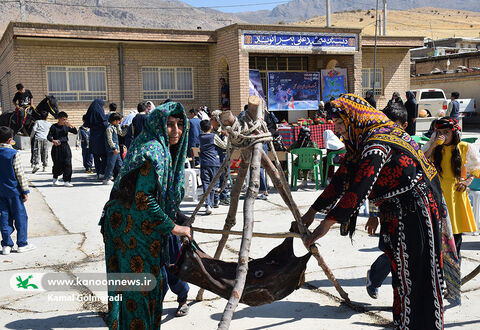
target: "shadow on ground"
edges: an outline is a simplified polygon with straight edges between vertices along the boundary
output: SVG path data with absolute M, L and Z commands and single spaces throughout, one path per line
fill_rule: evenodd
M 360 278 L 353 278 L 345 279 L 337 278 L 337 279 L 341 286 L 350 287 L 364 287 L 366 282 L 365 276 Z M 331 282 L 327 279 L 322 279 L 324 280 L 315 280 L 307 282 L 309 283 L 309 284 L 319 288 L 324 287 L 330 287 L 332 286 Z M 391 277 L 389 274 L 382 284 L 383 285 L 390 285 L 392 284 Z
M 5 325 L 5 328 L 10 329 L 46 329 L 44 330 L 52 329 L 85 328 L 104 327 L 106 326 L 103 320 L 98 313 L 90 312 L 80 313 L 67 315 L 57 316 L 49 318 L 42 318 L 34 319 L 36 318 L 23 319 L 11 322 Z
M 268 326 L 260 326 L 256 328 L 251 328 L 251 330 L 256 330 L 265 329 L 295 322 L 301 319 L 309 318 L 338 319 L 348 319 L 356 313 L 343 306 L 334 306 L 328 305 L 322 306 L 317 303 L 312 302 L 278 301 L 271 304 L 260 306 L 251 306 L 235 312 L 233 319 L 236 320 L 245 318 L 250 319 L 259 318 L 280 319 L 280 321 L 275 323 L 269 323 Z M 211 318 L 215 320 L 220 321 L 223 313 L 221 312 L 211 315 Z

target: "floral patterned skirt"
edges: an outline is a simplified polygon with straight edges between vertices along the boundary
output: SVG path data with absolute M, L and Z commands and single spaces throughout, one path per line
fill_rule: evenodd
M 156 287 L 150 291 L 126 291 L 118 292 L 113 290 L 109 287 L 108 295 L 109 297 L 107 322 L 110 329 L 156 329 L 160 328 L 162 312 L 163 292 L 163 283 L 165 277 L 163 266 L 168 259 L 168 236 L 161 235 L 143 219 L 138 218 L 144 214 L 135 211 L 133 207 L 129 209 L 116 201 L 109 201 L 105 207 L 102 225 L 105 247 L 105 258 L 107 274 L 114 273 L 150 273 L 156 278 Z M 116 297 L 121 296 L 121 301 Z

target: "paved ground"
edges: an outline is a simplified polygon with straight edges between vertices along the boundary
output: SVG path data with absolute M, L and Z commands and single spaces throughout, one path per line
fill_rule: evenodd
M 97 224 L 101 210 L 108 196 L 110 188 L 102 185 L 91 176 L 82 172 L 80 160 L 80 150 L 74 150 L 74 188 L 51 187 L 51 173 L 27 174 L 33 187 L 27 206 L 29 217 L 29 241 L 39 247 L 34 251 L 24 254 L 0 255 L 0 281 L 4 284 L 0 293 L 0 327 L 10 329 L 49 329 L 106 328 L 101 314 L 105 309 L 105 292 L 84 287 L 72 292 L 60 292 L 16 291 L 8 284 L 12 276 L 25 273 L 34 274 L 38 272 L 64 272 L 72 276 L 76 273 L 104 273 L 103 243 Z M 387 279 L 380 291 L 380 298 L 374 301 L 366 293 L 364 285 L 366 270 L 381 252 L 377 249 L 378 237 L 369 237 L 363 229 L 366 219 L 361 217 L 353 240 L 340 236 L 338 228 L 334 228 L 328 235 L 319 241 L 321 253 L 344 288 L 349 294 L 354 303 L 351 307 L 341 303 L 336 292 L 312 258 L 307 266 L 306 282 L 303 287 L 281 301 L 259 307 L 239 306 L 231 325 L 231 329 L 290 329 L 294 327 L 317 329 L 344 329 L 385 328 L 391 324 L 390 308 L 392 301 L 391 278 Z M 191 313 L 182 319 L 172 317 L 176 307 L 175 295 L 168 293 L 164 305 L 163 329 L 214 329 L 221 317 L 226 301 L 206 292 L 204 302 L 193 302 L 199 288 L 192 286 L 190 297 Z M 446 306 L 446 328 L 478 329 L 480 322 L 478 307 L 480 300 L 480 276 L 463 286 L 463 305 L 454 307 Z M 269 200 L 255 202 L 255 230 L 265 232 L 287 231 L 292 217 L 278 194 L 271 193 Z M 467 274 L 480 263 L 480 236 L 464 236 L 462 274 Z M 222 228 L 228 207 L 222 206 L 210 216 L 198 216 L 195 225 L 201 227 Z M 281 241 L 276 239 L 254 238 L 252 245 L 252 257 L 262 257 Z M 294 197 L 302 211 L 306 210 L 318 195 L 311 184 L 307 189 L 294 192 Z M 213 254 L 218 239 L 216 235 L 196 234 L 196 239 L 207 253 Z M 235 260 L 240 242 L 239 238 L 233 238 L 228 243 L 223 260 Z M 187 213 L 192 211 L 196 204 L 186 199 L 181 208 Z M 303 245 L 297 241 L 294 247 L 298 256 L 306 252 Z M 70 297 L 74 297 L 75 301 L 66 302 L 56 301 L 56 297 Z M 241 230 L 242 215 L 239 211 L 235 229 Z M 28 164 L 29 154 L 26 150 L 22 154 L 24 164 Z M 101 301 L 91 301 L 96 297 L 101 297 Z M 31 169 L 27 167 L 27 173 L 31 173 Z

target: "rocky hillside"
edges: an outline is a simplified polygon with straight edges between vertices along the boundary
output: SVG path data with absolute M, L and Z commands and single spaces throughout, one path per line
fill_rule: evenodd
M 292 0 L 287 3 L 276 6 L 273 10 L 269 11 L 268 10 L 238 13 L 235 15 L 244 20 L 250 22 L 262 22 L 266 23 L 293 22 L 304 20 L 317 16 L 325 16 L 326 0 Z M 480 0 L 475 0 L 387 0 L 387 8 L 397 10 L 407 10 L 415 8 L 426 7 L 446 8 L 451 9 L 474 11 L 480 11 Z M 371 9 L 376 7 L 376 0 L 331 0 L 332 12 L 339 12 L 350 11 L 360 9 Z M 379 7 L 383 7 L 383 1 L 379 0 Z
M 451 37 L 480 37 L 480 12 L 475 12 L 459 10 L 453 10 L 433 8 L 417 8 L 408 10 L 392 10 L 388 11 L 387 24 L 387 35 L 400 36 L 421 36 L 436 39 Z M 334 27 L 339 27 L 362 28 L 365 35 L 374 35 L 375 31 L 375 10 L 354 10 L 348 12 L 336 13 L 332 15 L 331 22 Z M 295 23 L 294 24 L 325 26 L 326 20 L 324 16 L 320 16 L 308 20 Z
M 132 27 L 157 28 L 196 29 L 200 27 L 205 30 L 213 30 L 242 20 L 233 15 L 209 9 L 198 9 L 179 1 L 139 0 L 26 0 L 26 21 L 65 24 L 120 26 Z M 2 17 L 0 24 L 0 32 L 2 33 L 10 21 L 21 21 L 19 4 L 11 1 L 7 2 L 0 1 L 0 10 Z

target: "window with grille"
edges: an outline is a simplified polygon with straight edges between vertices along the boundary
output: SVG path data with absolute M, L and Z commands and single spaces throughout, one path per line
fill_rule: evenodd
M 193 76 L 193 68 L 177 68 L 155 67 L 142 67 L 143 93 L 143 98 L 146 100 L 164 100 L 170 98 L 170 99 L 183 100 L 194 99 Z
M 95 99 L 100 98 L 107 101 L 106 74 L 106 67 L 82 67 L 78 66 L 72 67 L 48 66 L 46 67 L 47 77 L 48 93 L 55 96 L 60 101 L 69 101 L 73 102 L 78 101 L 92 101 Z
M 383 95 L 383 68 L 375 68 L 376 74 L 374 75 L 374 68 L 363 68 L 362 71 L 362 95 L 364 96 L 368 90 L 374 90 L 375 95 Z M 375 85 L 373 84 L 375 79 Z

